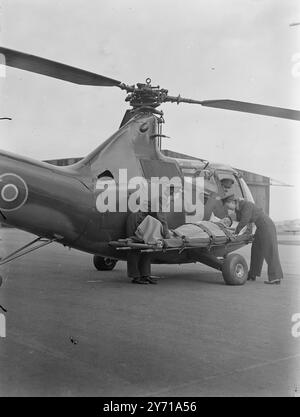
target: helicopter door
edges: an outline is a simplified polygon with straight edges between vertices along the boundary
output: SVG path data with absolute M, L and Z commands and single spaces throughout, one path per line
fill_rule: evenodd
M 158 178 L 166 177 L 170 179 L 176 177 L 182 178 L 181 172 L 175 163 L 156 159 L 157 160 L 140 159 L 140 161 L 145 178 L 149 180 L 154 177 L 160 177 Z M 174 205 L 171 204 L 170 208 L 170 212 L 166 213 L 169 228 L 172 229 L 177 227 L 185 223 L 185 216 L 183 212 L 174 212 Z

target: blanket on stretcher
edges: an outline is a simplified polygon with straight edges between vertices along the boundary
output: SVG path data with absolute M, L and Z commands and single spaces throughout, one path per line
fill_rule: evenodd
M 204 247 L 212 244 L 217 245 L 221 245 L 237 239 L 230 229 L 229 229 L 221 223 L 217 223 L 209 221 L 203 221 L 196 223 L 190 223 L 184 224 L 173 230 L 173 236 L 168 239 L 164 239 L 162 235 L 161 224 L 158 220 L 148 215 L 139 226 L 137 229 L 136 234 L 140 241 L 144 242 L 145 244 L 161 246 L 172 248 L 181 247 L 185 245 L 192 247 Z M 245 238 L 241 236 L 240 239 L 242 240 Z

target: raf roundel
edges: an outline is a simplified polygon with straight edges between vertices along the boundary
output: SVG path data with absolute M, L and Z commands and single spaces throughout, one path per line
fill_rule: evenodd
M 28 197 L 28 189 L 27 185 L 23 179 L 19 176 L 11 173 L 7 173 L 0 175 L 0 210 L 7 211 L 11 211 L 16 210 L 23 206 L 26 202 Z

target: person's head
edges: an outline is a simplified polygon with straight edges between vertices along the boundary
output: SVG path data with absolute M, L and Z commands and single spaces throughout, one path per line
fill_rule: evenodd
M 234 194 L 230 194 L 222 198 L 223 205 L 228 209 L 231 210 L 235 210 L 236 208 L 236 199 Z
M 231 217 L 229 216 L 227 216 L 225 217 L 220 221 L 227 227 L 231 227 L 233 222 Z
M 223 188 L 225 192 L 228 192 L 231 188 L 234 182 L 235 181 L 231 178 L 223 178 L 221 181 L 222 188 Z

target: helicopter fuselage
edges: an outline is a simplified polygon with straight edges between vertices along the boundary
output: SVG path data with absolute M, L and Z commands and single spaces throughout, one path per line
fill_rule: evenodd
M 44 238 L 58 241 L 64 245 L 97 255 L 121 259 L 126 259 L 125 253 L 108 246 L 110 241 L 126 237 L 125 225 L 128 213 L 124 211 L 106 212 L 101 213 L 96 206 L 99 195 L 99 180 L 110 178 L 115 181 L 119 189 L 123 186 L 120 172 L 125 172 L 128 180 L 137 177 L 149 178 L 153 176 L 166 176 L 170 178 L 176 175 L 183 177 L 183 172 L 177 160 L 164 156 L 160 151 L 158 144 L 159 132 L 159 119 L 151 113 L 139 113 L 129 121 L 106 141 L 80 162 L 69 167 L 59 167 L 6 152 L 0 152 L 0 216 L 2 222 Z M 180 256 L 168 253 L 157 256 L 155 262 L 177 263 L 194 261 L 197 254 L 192 251 Z M 185 222 L 185 213 L 168 213 L 169 227 L 173 228 Z M 127 202 L 131 191 L 116 194 L 118 206 L 122 198 Z M 228 172 L 235 172 L 228 166 Z

